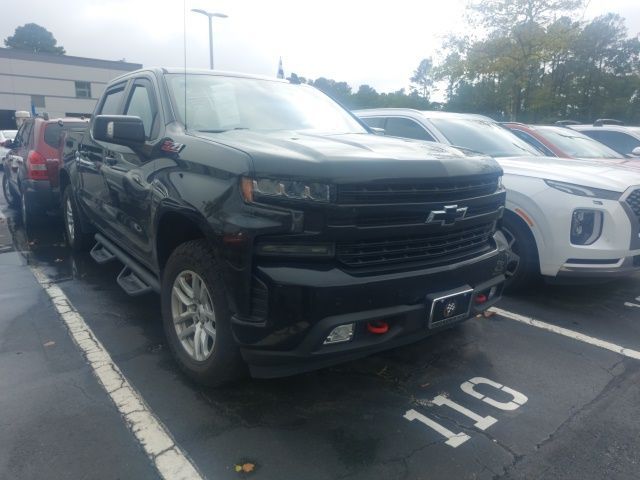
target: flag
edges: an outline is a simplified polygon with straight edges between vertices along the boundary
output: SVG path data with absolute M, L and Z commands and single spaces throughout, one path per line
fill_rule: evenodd
M 282 58 L 280 56 L 278 70 L 277 74 L 277 78 L 284 79 L 284 74 L 282 62 Z

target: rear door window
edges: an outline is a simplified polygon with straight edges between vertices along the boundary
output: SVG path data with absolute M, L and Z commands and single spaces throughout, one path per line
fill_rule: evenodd
M 61 137 L 64 133 L 70 132 L 80 132 L 84 131 L 86 124 L 83 122 L 65 122 L 61 125 L 57 123 L 49 124 L 46 126 L 44 134 L 44 140 L 47 145 L 53 148 L 59 148 Z

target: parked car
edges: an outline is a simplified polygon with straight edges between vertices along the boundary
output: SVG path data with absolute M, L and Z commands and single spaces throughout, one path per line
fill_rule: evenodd
M 614 163 L 626 164 L 634 161 L 628 161 L 625 156 L 588 136 L 569 128 L 561 126 L 537 125 L 528 125 L 512 122 L 506 122 L 501 125 L 538 150 L 544 155 L 553 157 L 610 160 Z
M 117 259 L 125 265 L 117 281 L 131 296 L 153 291 L 160 294 L 163 324 L 170 349 L 185 372 L 197 381 L 215 385 L 235 378 L 246 366 L 257 377 L 281 376 L 319 368 L 412 342 L 480 313 L 500 297 L 508 255 L 506 239 L 495 229 L 505 207 L 500 165 L 487 156 L 472 161 L 453 148 L 374 135 L 347 111 L 315 88 L 274 79 L 177 69 L 147 69 L 120 76 L 108 85 L 85 132 L 68 137 L 60 177 L 68 243 L 76 250 L 97 242 L 90 254 L 100 263 Z
M 4 146 L 8 141 L 12 141 L 15 137 L 17 130 L 0 130 L 0 162 L 2 162 L 9 150 L 9 149 Z
M 4 159 L 3 192 L 8 205 L 21 209 L 23 223 L 29 227 L 36 222 L 47 212 L 58 210 L 60 202 L 59 197 L 58 172 L 60 161 L 62 142 L 68 131 L 84 131 L 87 122 L 76 119 L 47 119 L 40 117 L 26 119 L 9 145 L 9 150 Z
M 610 277 L 629 274 L 640 270 L 640 173 L 633 169 L 586 160 L 571 160 L 541 156 L 535 149 L 489 118 L 477 115 L 397 109 L 375 109 L 354 112 L 367 123 L 390 132 L 387 126 L 392 125 L 391 133 L 400 134 L 410 132 L 413 139 L 417 136 L 446 144 L 454 145 L 493 156 L 505 170 L 504 183 L 507 190 L 507 210 L 503 219 L 502 228 L 515 254 L 508 270 L 508 285 L 513 289 L 524 288 L 534 276 L 541 274 L 549 279 L 564 279 Z
M 624 126 L 620 122 L 608 120 L 596 120 L 593 125 L 578 125 L 570 124 L 569 127 L 586 135 L 604 144 L 619 153 L 629 157 L 640 157 L 640 127 L 636 126 Z

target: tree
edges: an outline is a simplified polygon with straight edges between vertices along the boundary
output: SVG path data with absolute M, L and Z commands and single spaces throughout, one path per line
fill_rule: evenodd
M 413 88 L 424 99 L 428 100 L 431 88 L 434 82 L 433 77 L 433 63 L 431 58 L 427 58 L 422 60 L 410 79 Z
M 57 42 L 52 33 L 43 27 L 34 23 L 29 23 L 16 28 L 14 34 L 4 40 L 5 47 L 21 50 L 25 50 L 34 53 L 51 53 L 63 56 L 66 52 L 62 46 L 57 46 Z

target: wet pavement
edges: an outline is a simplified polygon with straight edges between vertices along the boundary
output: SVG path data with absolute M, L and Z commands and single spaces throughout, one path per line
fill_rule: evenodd
M 157 474 L 84 362 L 39 284 L 33 279 L 28 266 L 38 266 L 64 292 L 131 383 L 206 478 L 307 479 L 418 479 L 565 478 L 569 479 L 640 478 L 640 361 L 495 315 L 477 318 L 422 342 L 321 371 L 275 380 L 247 380 L 221 389 L 206 389 L 193 384 L 180 373 L 164 342 L 157 295 L 129 298 L 115 283 L 120 265 L 97 266 L 87 254 L 73 255 L 64 245 L 61 225 L 53 219 L 32 232 L 25 232 L 4 203 L 0 207 L 7 219 L 0 224 L 0 286 L 3 304 L 0 314 L 0 478 L 149 478 Z M 602 285 L 573 287 L 540 285 L 525 295 L 504 298 L 500 308 L 525 315 L 640 351 L 640 292 L 640 276 Z M 234 466 L 252 462 L 256 467 L 252 473 L 237 473 Z

